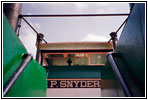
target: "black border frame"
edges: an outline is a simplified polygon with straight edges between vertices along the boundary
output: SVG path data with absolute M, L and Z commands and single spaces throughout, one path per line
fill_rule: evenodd
M 147 99 L 147 1 L 5 1 L 1 1 L 1 56 L 2 54 L 1 59 L 1 99 L 142 99 Z M 34 2 L 117 2 L 121 3 L 119 2 L 135 3 L 141 3 L 141 2 L 146 4 L 145 9 L 146 15 L 145 15 L 146 17 L 146 21 L 145 19 L 146 23 L 146 26 L 145 24 L 146 29 L 144 30 L 146 30 L 145 35 L 145 40 L 146 44 L 145 42 L 146 49 L 145 47 L 146 52 L 145 50 L 146 55 L 145 59 L 146 63 L 145 61 L 146 66 L 145 64 L 146 68 L 145 66 L 146 70 L 146 74 L 145 72 L 146 76 L 146 81 L 145 79 L 146 83 L 145 81 L 146 85 L 146 94 L 145 92 L 146 96 L 144 97 L 136 97 L 129 98 L 127 97 L 121 98 L 115 97 L 117 98 L 113 97 L 107 98 L 103 97 L 99 98 L 84 98 L 86 97 L 80 98 L 63 98 L 65 97 L 59 98 L 55 98 L 57 97 L 53 98 L 53 97 L 51 98 L 45 97 L 47 98 L 38 97 L 40 98 L 31 97 L 33 98 L 29 97 L 24 98 L 26 97 L 20 97 L 16 98 L 16 97 L 13 98 L 9 97 L 5 97 L 3 98 L 2 93 L 3 92 L 2 89 L 3 88 L 2 85 L 3 80 L 2 79 L 2 70 L 3 64 L 2 66 L 3 62 L 3 56 L 2 52 L 3 54 L 3 49 L 2 45 L 3 41 L 3 32 L 2 34 L 3 28 L 3 24 L 2 22 L 3 18 L 2 14 L 3 16 L 2 12 L 3 14 L 2 8 L 2 4 L 5 2 L 7 3 L 12 2 L 22 2 L 20 3 L 31 2 L 29 3 Z

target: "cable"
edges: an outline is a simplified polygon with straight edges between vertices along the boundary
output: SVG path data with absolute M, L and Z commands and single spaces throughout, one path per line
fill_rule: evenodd
M 36 34 L 40 36 L 40 35 L 32 26 L 26 19 L 22 17 L 23 20 L 33 29 Z M 47 44 L 47 41 L 43 39 L 42 40 Z
M 119 31 L 126 22 L 128 20 L 128 16 L 126 19 L 117 30 L 116 33 Z
M 88 17 L 101 16 L 127 16 L 130 14 L 126 13 L 121 13 L 123 14 L 58 14 L 44 15 L 20 15 L 23 17 Z

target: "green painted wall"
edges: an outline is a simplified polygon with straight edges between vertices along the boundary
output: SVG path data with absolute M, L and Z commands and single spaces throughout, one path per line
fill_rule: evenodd
M 45 66 L 45 67 L 48 71 L 47 77 L 51 79 L 58 78 L 101 78 L 101 70 L 103 66 Z
M 101 77 L 102 81 L 101 79 L 101 97 L 125 97 L 125 95 L 122 89 L 120 84 L 119 83 L 119 82 L 116 77 L 109 62 L 108 62 L 104 65 L 106 66 L 102 68 Z
M 138 10 L 142 7 L 140 6 L 144 6 L 144 4 L 135 4 L 135 5 L 130 16 L 128 21 L 124 29 L 118 44 L 118 47 L 116 48 L 116 52 L 120 54 L 120 56 L 119 58 L 115 58 L 116 61 L 118 66 L 119 66 L 119 71 L 120 69 L 121 73 L 124 77 L 134 97 L 135 96 L 144 96 L 145 88 L 145 40 L 143 34 L 145 34 L 143 30 L 143 27 L 141 18 L 142 16 L 142 19 L 145 19 L 145 16 L 143 16 L 139 13 L 145 13 L 143 8 L 142 12 L 139 11 L 141 10 Z M 124 65 L 122 64 L 120 63 L 124 63 Z
M 9 24 L 6 18 L 4 16 L 3 18 L 3 80 L 4 78 L 3 83 L 4 85 L 6 82 L 14 72 L 17 68 L 20 63 L 21 63 L 22 59 L 22 55 L 28 52 L 26 50 L 15 34 Z
M 138 97 L 144 97 L 145 95 L 145 34 L 144 36 L 145 29 L 144 25 L 145 21 L 144 18 L 145 20 L 145 4 L 140 3 L 138 4 L 139 3 L 135 4 L 127 22 L 123 30 L 116 48 L 115 51 L 118 55 L 118 57 L 114 57 L 116 63 L 121 73 L 131 92 L 133 96 Z M 106 66 L 110 67 L 108 71 L 108 69 L 103 69 L 104 72 L 102 72 L 102 80 L 105 80 L 106 82 L 110 80 L 114 82 L 112 85 L 107 87 L 108 86 L 103 85 L 104 89 L 102 89 L 102 96 L 121 96 L 119 95 L 123 93 L 123 91 L 121 88 L 119 83 L 115 77 L 116 76 L 110 77 L 110 74 L 107 74 L 111 72 L 113 73 L 110 65 L 106 64 L 105 68 Z M 105 78 L 104 74 L 108 75 Z M 114 94 L 113 92 L 114 90 Z M 120 87 L 117 87 L 118 86 Z
M 46 80 L 46 73 L 45 69 L 41 66 L 34 60 L 32 60 L 28 65 L 26 69 L 25 69 L 23 73 L 16 82 L 15 84 L 9 93 L 8 96 L 13 97 L 35 97 L 46 96 L 46 89 L 47 85 Z M 26 53 L 27 53 L 26 49 L 17 37 L 15 33 L 9 24 L 7 20 L 4 15 L 3 20 L 3 87 L 9 79 L 18 67 L 20 64 L 22 60 L 22 55 Z

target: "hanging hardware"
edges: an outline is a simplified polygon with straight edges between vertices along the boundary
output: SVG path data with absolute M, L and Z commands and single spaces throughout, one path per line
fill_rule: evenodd
M 39 62 L 39 58 L 40 48 L 40 44 L 43 39 L 44 35 L 42 33 L 38 33 L 40 34 L 37 34 L 37 42 L 36 40 L 37 48 L 36 57 L 36 61 Z
M 113 41 L 113 45 L 114 49 L 116 48 L 116 44 L 118 43 L 116 43 L 118 39 L 117 38 L 117 34 L 118 32 L 127 21 L 128 20 L 128 16 L 126 19 L 117 30 L 116 32 L 111 32 L 110 35 L 111 37 L 109 41 L 108 40 L 108 44 L 111 40 Z

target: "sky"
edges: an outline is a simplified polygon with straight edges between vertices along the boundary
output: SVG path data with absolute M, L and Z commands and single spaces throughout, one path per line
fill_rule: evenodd
M 124 21 L 127 17 L 127 16 L 102 17 L 98 16 L 96 17 L 73 17 L 67 18 L 69 17 L 63 18 L 65 17 L 59 18 L 60 17 L 50 18 L 26 18 L 26 19 L 37 31 L 38 32 L 44 34 L 44 38 L 48 43 L 55 42 L 71 42 L 92 41 L 108 41 L 110 38 L 109 34 L 112 32 L 115 32 Z M 127 3 L 112 3 L 104 2 L 106 3 L 100 2 L 71 2 L 67 3 L 63 2 L 59 2 L 53 3 L 49 2 L 47 3 L 24 3 L 23 6 L 22 10 L 22 14 L 26 15 L 43 14 L 102 14 L 123 13 L 129 13 L 129 4 Z M 36 50 L 35 44 L 36 42 L 36 34 L 22 19 L 22 26 L 19 33 L 20 33 L 20 38 L 23 43 L 30 54 L 31 53 L 35 58 Z M 119 38 L 122 30 L 120 30 L 118 34 L 118 38 Z

